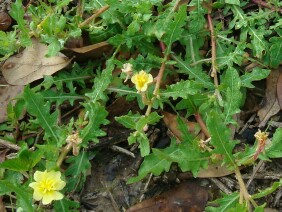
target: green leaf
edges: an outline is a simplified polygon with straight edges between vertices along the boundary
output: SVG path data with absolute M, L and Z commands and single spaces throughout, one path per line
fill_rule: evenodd
M 279 180 L 281 181 L 275 182 L 273 183 L 271 187 L 264 189 L 266 190 L 259 191 L 259 193 L 252 195 L 253 200 L 254 199 L 258 199 L 266 196 L 272 193 L 278 189 L 278 188 L 282 186 L 282 179 Z
M 169 54 L 172 43 L 179 39 L 183 31 L 182 27 L 184 26 L 186 18 L 186 6 L 184 5 L 182 5 L 179 9 L 172 21 L 172 18 L 171 21 L 169 24 L 169 28 L 167 28 L 163 38 L 164 41 L 167 46 L 167 51 L 166 49 L 167 54 Z
M 224 97 L 224 112 L 225 118 L 224 122 L 225 124 L 232 123 L 232 116 L 235 114 L 240 112 L 240 107 L 242 99 L 242 94 L 240 90 L 241 84 L 240 78 L 238 73 L 236 69 L 231 67 L 229 67 L 226 72 L 226 74 L 224 78 L 222 83 L 226 91 Z
M 255 208 L 254 212 L 264 212 L 265 210 L 266 203 L 264 203 L 264 204 L 259 206 Z
M 149 155 L 150 151 L 150 144 L 149 140 L 144 132 L 140 132 L 139 134 L 138 132 L 137 141 L 139 142 L 139 146 L 142 158 L 143 157 L 144 157 L 148 155 Z
M 237 192 L 235 192 L 231 194 L 224 194 L 223 197 L 216 200 L 211 203 L 215 204 L 220 206 L 216 207 L 214 207 L 210 206 L 206 208 L 205 209 L 206 212 L 224 212 L 229 210 L 230 209 L 235 208 L 239 201 L 239 193 Z
M 208 164 L 209 158 L 209 153 L 200 151 L 197 141 L 193 141 L 192 143 L 188 141 L 183 142 L 179 145 L 177 145 L 175 140 L 172 140 L 170 146 L 162 150 L 153 148 L 153 153 L 152 153 L 145 157 L 143 163 L 142 163 L 138 172 L 138 176 L 133 178 L 129 179 L 128 183 L 133 183 L 142 180 L 147 174 L 151 173 L 158 177 L 163 171 L 169 172 L 170 167 L 172 162 L 176 162 L 179 166 L 183 172 L 186 171 L 191 171 L 196 178 L 198 171 L 202 168 L 206 168 Z
M 16 194 L 17 205 L 18 209 L 20 206 L 24 211 L 28 212 L 32 212 L 35 211 L 33 207 L 32 206 L 32 195 L 31 190 L 19 184 L 16 184 L 6 180 L 0 180 L 0 195 L 7 194 L 13 192 L 17 193 Z
M 252 39 L 251 41 L 253 54 L 258 58 L 262 58 L 263 54 L 263 53 L 266 49 L 267 44 L 264 38 L 264 34 L 265 32 L 261 29 L 256 29 L 253 27 L 248 27 L 249 33 Z
M 141 115 L 139 114 L 132 114 L 132 113 L 130 110 L 129 113 L 126 115 L 121 116 L 119 117 L 115 117 L 115 120 L 122 124 L 125 127 L 131 129 L 136 129 L 136 122 L 140 119 Z
M 253 83 L 251 82 L 264 79 L 270 74 L 270 70 L 268 69 L 264 69 L 256 67 L 251 72 L 247 72 L 243 75 L 240 77 L 241 81 L 241 86 L 243 87 L 252 88 L 256 87 L 255 86 L 251 84 Z
M 15 31 L 11 32 L 8 32 L 0 31 L 0 43 L 1 41 L 0 50 L 0 54 L 2 55 L 11 54 L 15 51 L 17 50 L 17 42 L 16 33 Z
M 173 58 L 177 63 L 178 68 L 179 66 L 179 70 L 176 71 L 179 73 L 183 73 L 189 75 L 190 80 L 191 79 L 195 79 L 196 81 L 197 82 L 201 84 L 204 88 L 208 88 L 212 89 L 214 87 L 213 83 L 212 83 L 210 78 L 206 73 L 199 69 L 194 67 L 191 67 L 184 61 L 179 57 L 175 56 L 173 56 Z
M 19 27 L 23 32 L 23 33 L 28 34 L 28 30 L 26 26 L 26 21 L 24 17 L 25 12 L 24 9 L 22 2 L 22 0 L 16 0 L 11 6 L 11 10 L 9 14 L 10 14 L 13 19 L 16 20 Z
M 225 124 L 218 113 L 214 111 L 211 111 L 208 116 L 207 119 L 207 126 L 209 131 L 211 135 L 211 143 L 214 147 L 215 149 L 211 152 L 214 153 L 220 154 L 224 156 L 223 163 L 223 164 L 227 164 L 227 165 L 232 167 L 236 167 L 236 166 L 232 152 L 232 151 L 236 144 L 236 142 L 232 140 L 230 140 L 231 132 L 230 130 Z
M 282 60 L 282 37 L 274 37 L 270 39 L 270 40 L 272 44 L 269 50 L 270 52 L 270 66 L 276 68 L 281 64 Z
M 41 159 L 43 155 L 43 151 L 38 150 L 36 151 L 30 151 L 26 149 L 23 149 L 19 154 L 17 158 L 6 160 L 4 162 L 0 163 L 0 168 L 3 168 L 16 171 L 30 171 Z
M 65 174 L 68 178 L 66 188 L 67 191 L 72 191 L 77 190 L 77 191 L 81 190 L 86 179 L 87 172 L 91 167 L 91 165 L 88 157 L 88 153 L 84 151 L 81 151 L 78 156 L 73 156 L 67 159 L 66 162 L 70 164 L 65 173 Z
M 55 211 L 66 212 L 77 212 L 80 211 L 76 209 L 78 209 L 80 205 L 79 202 L 68 200 L 70 199 L 65 198 L 61 200 L 59 200 L 54 202 L 54 207 Z
M 143 132 L 143 128 L 148 124 L 152 124 L 152 125 L 157 123 L 162 117 L 157 114 L 159 113 L 155 112 L 150 113 L 148 116 L 141 116 L 140 118 L 137 122 L 135 126 L 135 129 L 139 132 Z
M 107 68 L 103 70 L 100 76 L 96 76 L 94 80 L 94 82 L 93 91 L 90 93 L 86 93 L 85 95 L 90 98 L 91 101 L 94 102 L 101 100 L 105 101 L 107 100 L 107 96 L 104 93 L 104 92 L 107 88 L 111 82 L 112 76 L 112 72 L 114 68 L 114 64 L 113 64 L 112 60 L 108 60 L 106 65 L 107 67 Z
M 231 4 L 235 5 L 240 6 L 240 0 L 225 0 L 226 5 L 227 4 Z
M 239 29 L 243 27 L 247 27 L 248 25 L 247 17 L 246 16 L 242 9 L 238 6 L 236 5 L 232 5 L 231 9 L 234 15 L 234 19 L 230 22 L 229 26 L 229 30 L 230 29 L 234 28 L 235 25 L 235 29 Z
M 96 102 L 89 102 L 83 104 L 88 115 L 88 123 L 80 132 L 80 136 L 83 140 L 83 144 L 85 144 L 89 141 L 93 141 L 97 142 L 97 137 L 103 136 L 107 134 L 102 130 L 101 129 L 101 125 L 105 125 L 108 124 L 108 120 L 106 118 L 108 114 L 108 113 L 105 109 L 105 107 L 100 105 L 100 103 Z
M 282 137 L 282 128 L 277 128 L 274 134 L 271 142 L 268 148 L 268 145 L 265 150 L 265 155 L 270 158 L 281 158 L 282 156 L 282 141 L 281 143 Z
M 166 160 L 167 159 L 161 159 L 155 154 L 152 153 L 144 157 L 144 160 L 140 167 L 138 171 L 138 176 L 136 177 L 130 178 L 127 183 L 129 184 L 137 182 L 141 180 L 146 177 L 147 174 L 151 173 L 155 175 L 156 176 L 158 176 L 164 171 L 168 172 L 170 168 L 171 164 L 171 162 Z M 170 152 L 175 151 L 175 146 L 172 147 L 168 148 L 167 148 L 163 151 L 167 154 Z
M 28 113 L 36 117 L 36 121 L 45 131 L 44 138 L 47 140 L 51 143 L 59 145 L 59 139 L 57 122 L 58 118 L 58 111 L 56 111 L 51 114 L 49 113 L 50 109 L 50 104 L 49 102 L 45 103 L 43 98 L 41 94 L 35 93 L 27 86 L 24 91 L 24 100 L 26 101 L 27 109 Z
M 172 97 L 173 99 L 174 100 L 178 98 L 187 99 L 188 97 L 188 95 L 194 95 L 198 93 L 201 93 L 202 87 L 202 85 L 194 81 L 190 80 L 184 80 L 186 81 L 181 80 L 183 81 L 178 82 L 175 84 L 169 85 L 166 90 L 160 92 L 160 96 L 165 98 L 169 98 Z
M 203 4 L 204 0 L 191 0 L 189 4 L 187 5 L 190 7 L 194 7 L 195 9 L 191 11 L 189 17 L 188 16 L 189 32 L 192 34 L 196 34 L 198 37 L 200 33 L 203 33 L 205 27 L 206 21 L 205 16 L 207 13 L 208 12 L 206 8 L 203 7 L 204 3 Z

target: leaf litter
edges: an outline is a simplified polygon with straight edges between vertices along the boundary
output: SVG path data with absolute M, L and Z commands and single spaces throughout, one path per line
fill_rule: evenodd
M 211 198 L 215 199 L 219 194 L 210 195 L 205 189 L 211 186 L 212 182 L 203 180 L 201 186 L 197 185 L 193 180 L 187 184 L 181 184 L 172 189 L 168 187 L 162 188 L 168 185 L 175 185 L 175 182 L 179 183 L 180 175 L 179 167 L 171 165 L 171 169 L 154 176 L 150 175 L 146 178 L 142 176 L 146 181 L 130 185 L 126 185 L 126 180 L 135 175 L 137 170 L 143 159 L 139 156 L 135 159 L 130 158 L 123 152 L 108 147 L 114 145 L 119 145 L 128 151 L 136 152 L 138 145 L 126 146 L 127 135 L 133 135 L 129 138 L 134 138 L 134 130 L 132 129 L 122 129 L 121 125 L 116 123 L 107 124 L 101 120 L 101 116 L 106 117 L 107 113 L 100 104 L 109 99 L 110 104 L 107 108 L 109 120 L 114 123 L 114 117 L 125 116 L 134 104 L 134 113 L 144 114 L 143 108 L 135 110 L 141 105 L 141 100 L 131 102 L 133 98 L 138 95 L 134 92 L 130 91 L 132 84 L 123 85 L 115 89 L 121 92 L 109 94 L 107 88 L 108 85 L 119 85 L 119 80 L 115 78 L 112 84 L 110 80 L 113 72 L 113 78 L 119 72 L 111 62 L 106 63 L 101 63 L 100 66 L 107 67 L 101 73 L 97 71 L 94 82 L 93 92 L 86 95 L 92 102 L 84 107 L 89 111 L 80 110 L 79 115 L 71 113 L 74 117 L 78 116 L 79 122 L 74 124 L 80 129 L 86 129 L 83 133 L 86 138 L 90 135 L 97 134 L 93 140 L 97 141 L 96 136 L 102 136 L 99 144 L 91 143 L 88 145 L 89 151 L 91 146 L 98 152 L 94 160 L 91 161 L 93 166 L 91 170 L 92 174 L 88 178 L 86 184 L 82 189 L 81 203 L 84 208 L 100 210 L 116 211 L 124 207 L 131 211 L 167 211 L 184 210 L 203 211 L 207 204 L 207 200 Z M 232 153 L 233 147 L 237 141 L 232 139 L 237 139 L 234 126 L 228 126 L 227 128 L 218 116 L 218 112 L 206 113 L 206 109 L 213 106 L 212 105 L 203 105 L 200 107 L 202 114 L 209 116 L 204 118 L 204 120 L 208 119 L 208 127 L 215 139 L 211 142 L 220 150 L 208 150 L 210 140 L 206 138 L 203 132 L 203 126 L 199 126 L 201 122 L 191 118 L 188 120 L 184 118 L 185 114 L 181 117 L 175 114 L 175 109 L 173 104 L 171 108 L 166 108 L 162 111 L 171 111 L 169 112 L 162 112 L 162 120 L 155 123 L 151 120 L 156 125 L 148 127 L 148 131 L 141 136 L 148 136 L 149 144 L 153 151 L 157 163 L 160 161 L 176 161 L 183 168 L 183 161 L 177 161 L 177 156 L 190 159 L 185 153 L 193 154 L 193 149 L 198 143 L 182 131 L 188 128 L 189 134 L 203 139 L 205 150 L 211 151 L 219 153 L 224 151 L 225 145 L 219 142 L 223 137 L 224 143 L 229 146 L 228 153 L 229 159 L 223 158 L 219 155 L 214 154 L 212 159 L 214 163 L 208 164 L 199 162 L 196 160 L 187 168 L 198 169 L 200 165 L 203 168 L 197 174 L 197 178 L 207 178 L 216 177 L 227 187 L 229 182 L 235 181 L 235 176 L 229 176 L 235 172 L 222 164 L 222 160 L 227 163 L 234 160 Z M 26 85 L 44 77 L 44 75 L 51 75 L 66 67 L 72 61 L 60 53 L 58 55 L 47 58 L 45 56 L 48 52 L 47 46 L 33 40 L 33 47 L 28 47 L 19 55 L 10 57 L 2 67 L 4 76 L 10 85 Z M 28 111 L 38 119 L 33 123 L 39 122 L 44 123 L 41 127 L 50 129 L 45 131 L 45 139 L 51 137 L 59 143 L 63 133 L 60 135 L 57 130 L 59 121 L 66 122 L 63 117 L 61 121 L 61 112 L 65 112 L 65 105 L 69 109 L 67 104 L 63 104 L 54 111 L 55 104 L 54 95 L 47 92 L 40 94 L 27 88 L 24 97 L 27 102 Z M 257 115 L 258 119 L 253 118 L 246 128 L 251 127 L 258 128 L 263 128 L 267 127 L 270 119 L 273 118 L 279 123 L 279 112 L 281 108 L 282 97 L 281 92 L 281 75 L 279 71 L 273 70 L 266 80 L 265 100 L 263 105 L 258 111 L 254 110 L 249 111 L 253 115 Z M 263 76 L 253 76 L 261 70 L 257 70 L 240 77 L 235 69 L 230 69 L 232 72 L 227 74 L 219 80 L 229 82 L 222 85 L 223 97 L 232 101 L 226 108 L 228 118 L 226 122 L 231 123 L 234 118 L 233 113 L 237 113 L 235 118 L 239 120 L 237 111 L 241 95 L 232 96 L 232 94 L 238 94 L 240 87 L 254 88 L 251 82 L 257 80 L 263 79 Z M 131 33 L 142 33 L 142 30 L 132 24 L 127 35 L 123 37 L 119 34 L 111 40 L 77 48 L 71 48 L 63 50 L 65 51 L 72 51 L 80 55 L 81 59 L 102 57 L 105 53 L 109 53 L 109 43 L 114 46 L 121 41 L 119 48 L 124 44 L 131 48 L 132 42 Z M 252 25 L 252 19 L 246 16 L 239 6 L 240 2 L 236 1 L 226 1 L 231 5 L 234 16 L 233 24 L 238 29 L 245 30 L 250 36 L 253 56 L 261 57 L 265 50 L 264 38 L 256 29 L 256 27 L 245 27 L 249 24 Z M 189 106 L 194 107 L 199 109 L 197 104 L 202 100 L 197 98 L 198 87 L 198 83 L 179 83 L 175 78 L 168 83 L 166 92 L 161 93 L 163 97 L 171 97 L 174 101 L 171 103 L 176 104 L 179 97 L 186 99 L 191 98 L 194 102 Z M 71 184 L 77 188 L 81 188 L 79 183 L 75 182 L 75 178 L 86 178 L 90 166 L 89 159 L 95 157 L 89 152 L 84 151 L 80 154 L 77 153 L 84 165 L 75 164 L 65 172 L 72 177 L 71 172 L 74 168 L 77 175 L 72 179 Z M 185 14 L 184 10 L 180 8 L 180 4 L 184 6 L 190 1 L 181 1 L 173 7 L 181 9 L 171 22 L 174 28 L 179 27 L 181 28 L 177 33 L 168 33 L 169 37 L 164 37 L 164 41 L 177 52 L 178 44 L 172 45 L 172 41 L 179 39 L 178 33 L 181 33 L 183 22 L 182 18 Z M 178 62 L 184 70 L 179 70 L 180 78 L 185 76 L 185 72 L 190 72 L 194 74 L 192 77 L 200 80 L 202 75 L 209 79 L 209 77 L 206 73 L 202 72 L 203 68 L 201 64 L 196 64 L 197 68 L 190 67 L 189 63 L 183 62 L 181 57 L 174 57 L 178 59 L 171 62 L 170 70 L 176 71 L 174 65 Z M 195 4 L 192 0 L 188 8 L 192 18 L 189 21 L 197 20 L 197 24 L 191 28 L 193 31 L 202 24 L 206 9 L 210 10 L 211 6 L 205 3 L 204 7 Z M 131 55 L 123 49 L 117 57 L 122 61 L 139 59 L 133 66 L 146 69 L 146 63 L 140 49 Z M 200 49 L 200 43 L 206 43 L 201 48 L 207 48 L 207 42 L 201 41 L 201 38 L 193 40 L 192 32 L 189 44 L 193 47 L 186 47 L 187 51 L 194 48 L 197 50 L 205 51 L 208 55 L 209 49 Z M 78 79 L 74 87 L 72 83 L 67 82 L 65 85 L 74 94 L 80 94 L 80 90 L 86 89 L 86 85 Z M 276 66 L 280 61 L 278 55 L 279 51 L 278 44 L 274 43 L 272 47 L 270 65 Z M 57 92 L 62 92 L 62 85 L 57 82 L 54 78 L 44 78 L 44 82 L 49 84 Z M 243 172 L 252 173 L 247 179 L 255 179 L 254 176 L 259 180 L 265 180 L 265 178 L 259 179 L 258 176 L 262 176 L 263 171 L 258 171 L 258 175 L 251 168 L 246 166 Z M 247 139 L 246 146 L 241 144 L 233 150 L 236 152 L 244 151 L 252 153 L 252 149 L 247 147 L 254 144 Z M 234 60 L 237 65 L 242 65 L 242 61 L 238 55 L 232 49 L 226 58 L 235 58 Z M 168 140 L 172 139 L 176 137 L 182 149 L 178 150 L 173 146 L 169 146 Z M 136 124 L 138 116 L 130 117 L 128 114 L 129 125 L 133 125 L 147 127 L 142 125 L 142 121 Z M 150 68 L 154 67 L 154 63 L 159 59 L 148 54 L 146 59 L 150 60 L 153 65 L 149 64 Z M 218 46 L 222 48 L 222 52 L 229 51 L 225 43 L 219 39 Z M 195 57 L 201 57 L 201 55 L 193 55 L 190 57 L 187 53 L 185 60 L 189 61 L 191 59 L 195 63 Z M 2 95 L 4 104 L 9 102 L 13 97 Z M 162 28 L 156 35 L 160 40 L 162 36 L 166 36 Z M 93 127 L 95 122 L 103 125 L 102 130 L 98 130 Z M 22 90 L 7 90 L 3 92 L 19 94 Z M 239 131 L 244 123 L 248 119 L 242 119 L 237 127 Z M 138 203 L 137 198 L 145 195 L 147 200 Z M 109 17 L 109 13 L 114 19 L 112 11 L 107 11 L 105 15 L 107 21 Z M 262 189 L 263 185 L 252 185 L 254 190 Z M 239 199 L 239 195 L 235 192 L 229 198 Z M 118 97 L 122 92 L 130 94 L 125 98 Z M 208 80 L 205 88 L 212 88 L 213 84 Z M 68 164 L 75 160 L 74 156 L 70 156 L 67 160 Z M 234 42 L 228 37 L 224 37 L 223 41 Z M 202 9 L 197 12 L 203 13 L 194 15 L 198 6 Z M 237 210 L 242 209 L 240 205 L 233 205 Z M 186 178 L 190 179 L 193 178 L 190 171 Z M 219 199 L 216 204 L 226 201 L 226 199 Z M 231 66 L 229 59 L 223 65 Z M 268 169 L 274 169 L 273 165 L 269 163 Z M 81 107 L 80 102 L 75 102 L 75 106 Z M 267 159 L 267 155 L 261 154 L 260 157 Z M 120 61 L 115 61 L 117 66 L 121 66 Z M 139 42 L 148 45 L 152 48 L 146 41 Z M 43 106 L 44 99 L 48 99 L 45 105 Z M 187 145 L 187 141 L 191 142 L 194 145 Z M 166 26 L 169 20 L 164 18 Z M 173 81 L 175 81 L 175 85 L 169 86 Z M 71 120 L 68 127 L 73 124 L 73 120 Z M 144 158 L 152 157 L 152 153 Z M 177 27 L 177 21 L 182 22 Z M 165 89 L 165 84 L 162 84 L 162 89 Z M 208 96 L 212 102 L 211 93 Z M 230 18 L 227 13 L 226 21 Z M 59 79 L 63 81 L 64 75 Z M 272 179 L 278 179 L 274 175 Z M 4 113 L 3 120 L 6 120 Z M 201 80 L 204 85 L 205 80 Z M 89 83 L 87 89 L 90 90 Z M 220 122 L 222 126 L 216 124 Z M 267 169 L 266 173 L 271 173 Z M 254 43 L 258 42 L 257 47 Z M 146 30 L 146 33 L 152 33 Z M 100 117 L 96 114 L 102 114 Z M 107 132 L 107 136 L 105 134 L 103 131 Z M 227 90 L 226 94 L 223 89 Z M 76 198 L 71 195 L 72 199 Z M 185 174 L 189 172 L 182 172 Z M 98 89 L 101 93 L 97 92 Z
M 72 61 L 61 53 L 56 56 L 46 57 L 48 50 L 48 46 L 39 42 L 39 41 L 33 38 L 32 46 L 28 47 L 24 50 L 20 54 L 13 56 L 6 60 L 2 67 L 2 73 L 7 82 L 12 85 L 25 85 L 34 81 L 42 78 L 46 75 L 51 75 L 64 68 Z

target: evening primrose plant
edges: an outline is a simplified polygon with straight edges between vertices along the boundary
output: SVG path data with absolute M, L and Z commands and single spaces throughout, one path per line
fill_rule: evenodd
M 133 145 L 140 148 L 135 152 L 143 157 L 143 161 L 134 177 L 128 179 L 128 183 L 138 182 L 150 175 L 158 176 L 170 170 L 172 164 L 176 164 L 182 172 L 191 172 L 196 179 L 200 170 L 204 170 L 215 163 L 224 167 L 234 173 L 238 182 L 239 189 L 228 195 L 224 194 L 207 207 L 205 211 L 262 211 L 265 206 L 260 199 L 276 191 L 282 184 L 281 180 L 271 184 L 269 188 L 250 194 L 241 175 L 241 167 L 251 166 L 260 161 L 268 161 L 282 157 L 282 132 L 280 128 L 270 130 L 260 129 L 255 135 L 256 143 L 243 146 L 234 136 L 234 129 L 239 126 L 240 114 L 249 91 L 256 88 L 253 82 L 263 80 L 282 63 L 281 41 L 282 37 L 281 10 L 282 3 L 278 0 L 273 0 L 266 5 L 234 0 L 221 0 L 211 1 L 199 0 L 183 1 L 177 0 L 167 1 L 159 0 L 137 1 L 127 0 L 51 1 L 39 1 L 26 5 L 20 0 L 16 0 L 12 5 L 9 14 L 17 23 L 7 32 L 0 31 L 0 53 L 3 60 L 23 48 L 30 45 L 32 37 L 48 45 L 48 56 L 56 55 L 60 51 L 69 52 L 65 46 L 77 40 L 92 44 L 105 42 L 112 48 L 104 51 L 98 59 L 88 55 L 79 59 L 74 58 L 69 67 L 51 76 L 45 76 L 44 80 L 25 86 L 23 93 L 8 108 L 8 121 L 1 125 L 1 138 L 10 149 L 4 161 L 0 163 L 0 194 L 8 199 L 12 208 L 29 212 L 36 211 L 77 211 L 81 208 L 76 195 L 81 193 L 84 187 L 87 174 L 91 168 L 90 159 L 95 160 L 96 150 L 89 150 L 89 146 L 99 142 L 101 138 L 107 136 L 106 130 L 109 123 L 107 106 L 121 97 L 130 102 L 137 102 L 140 109 L 138 113 L 130 111 L 125 115 L 117 115 L 114 119 L 130 131 L 129 137 L 123 139 L 128 142 L 127 150 Z M 181 137 L 171 136 L 169 145 L 162 149 L 154 148 L 148 136 L 148 129 L 161 122 L 165 111 L 173 111 L 177 117 L 177 128 Z M 185 120 L 194 120 L 200 132 L 192 133 Z M 242 148 L 234 148 L 239 144 Z

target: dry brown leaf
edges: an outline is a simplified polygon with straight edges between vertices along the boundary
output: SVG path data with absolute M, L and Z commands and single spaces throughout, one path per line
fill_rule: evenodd
M 104 41 L 96 44 L 91 45 L 78 48 L 70 48 L 70 50 L 75 52 L 78 53 L 85 53 L 96 50 L 99 51 L 100 51 L 100 49 L 104 47 L 109 45 L 108 42 Z
M 67 57 L 60 53 L 56 56 L 50 57 L 45 57 L 46 53 L 47 55 L 48 48 L 47 46 L 34 39 L 32 42 L 33 44 L 31 47 L 27 47 L 23 52 L 17 55 L 10 57 L 4 64 L 2 68 L 2 72 L 4 77 L 9 84 L 16 85 L 25 85 L 41 78 L 45 75 L 51 75 L 67 66 L 71 60 L 67 58 Z
M 266 103 L 258 112 L 258 114 L 260 121 L 259 127 L 264 127 L 269 119 L 280 111 L 280 106 L 277 97 L 277 84 L 280 73 L 278 70 L 272 70 L 266 81 L 267 82 L 266 89 Z
M 177 115 L 172 114 L 167 112 L 163 112 L 163 118 L 164 122 L 169 129 L 177 139 L 181 140 L 182 134 L 182 133 L 178 128 Z M 199 129 L 198 124 L 195 122 L 191 122 L 183 118 L 182 118 L 185 123 L 187 124 L 189 132 L 192 134 L 196 135 L 200 132 L 197 132 L 197 129 Z
M 229 175 L 234 173 L 234 171 L 232 171 L 228 170 L 225 166 L 221 166 L 220 164 L 209 164 L 208 168 L 206 169 L 201 169 L 198 174 L 197 177 L 200 178 L 204 178 L 217 177 L 221 177 Z
M 9 85 L 5 86 L 1 86 L 0 88 L 0 123 L 5 122 L 7 119 L 7 106 L 12 99 L 14 98 L 23 91 L 24 86 L 14 86 Z M 7 83 L 3 81 L 0 81 L 0 83 L 1 85 L 5 85 Z
M 282 72 L 281 72 L 278 79 L 277 84 L 277 96 L 280 107 L 282 110 Z
M 160 195 L 144 201 L 137 204 L 128 209 L 127 212 L 149 212 L 147 211 L 154 212 L 158 212 L 185 211 L 202 212 L 207 204 L 208 198 L 208 194 L 207 190 L 203 188 L 192 182 L 185 182 L 172 189 Z

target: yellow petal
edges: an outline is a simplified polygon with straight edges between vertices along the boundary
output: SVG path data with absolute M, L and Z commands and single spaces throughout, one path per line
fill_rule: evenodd
M 64 188 L 66 184 L 65 182 L 61 180 L 57 180 L 54 185 L 54 186 L 56 190 L 60 190 Z
M 59 200 L 63 198 L 63 194 L 59 193 L 61 192 L 54 191 L 52 191 L 47 193 L 43 196 L 42 200 L 42 204 L 45 205 L 49 204 L 54 200 Z
M 29 187 L 33 188 L 34 189 L 35 189 L 40 185 L 36 182 L 33 182 L 29 184 Z
M 49 179 L 55 180 L 60 179 L 61 175 L 62 174 L 58 171 L 50 171 L 49 173 L 48 171 L 46 177 Z
M 45 172 L 37 171 L 34 173 L 34 180 L 38 182 L 45 178 L 46 170 Z
M 37 201 L 41 200 L 44 195 L 45 194 L 38 189 L 34 189 L 33 198 Z
M 148 79 L 149 77 L 148 82 L 148 83 L 152 83 L 153 81 L 153 76 L 150 74 L 148 74 Z
M 137 74 L 133 75 L 133 77 L 131 79 L 132 83 L 137 84 Z

